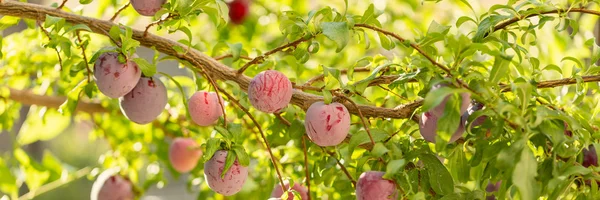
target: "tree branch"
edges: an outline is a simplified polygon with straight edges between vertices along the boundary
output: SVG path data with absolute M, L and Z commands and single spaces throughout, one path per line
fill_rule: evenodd
M 246 90 L 251 79 L 247 76 L 238 74 L 237 70 L 233 69 L 206 55 L 194 49 L 190 49 L 185 54 L 179 54 L 173 47 L 177 46 L 183 49 L 188 49 L 187 46 L 159 36 L 150 33 L 144 38 L 144 31 L 137 30 L 133 30 L 133 38 L 139 41 L 143 46 L 150 47 L 154 47 L 161 52 L 192 63 L 198 63 L 206 65 L 206 72 L 216 79 L 225 80 L 230 80 L 237 83 L 242 90 Z M 0 14 L 3 15 L 39 20 L 45 20 L 46 15 L 63 18 L 70 23 L 87 25 L 92 31 L 103 35 L 107 35 L 111 27 L 116 24 L 110 21 L 102 20 L 78 15 L 61 11 L 48 7 L 29 3 L 25 3 L 14 1 L 4 1 L 0 3 Z M 413 102 L 393 108 L 387 108 L 365 105 L 358 105 L 365 117 L 402 118 L 408 118 L 412 116 L 412 111 L 422 103 L 418 102 Z M 305 110 L 313 103 L 317 101 L 322 101 L 324 97 L 299 91 L 294 91 L 291 103 Z M 358 110 L 348 102 L 344 103 L 351 113 L 358 114 Z
M 128 1 L 128 2 L 115 12 L 115 13 L 110 19 L 111 22 L 115 20 L 120 13 L 130 5 L 130 1 Z
M 595 15 L 600 16 L 600 11 L 590 10 L 583 8 L 574 8 L 570 9 L 559 9 L 547 11 L 542 12 L 533 14 L 514 17 L 499 24 L 498 24 L 494 27 L 492 32 L 495 32 L 521 20 L 529 18 L 546 14 L 568 13 L 576 12 L 577 13 L 582 13 L 591 14 Z
M 35 105 L 52 108 L 57 108 L 64 103 L 67 99 L 67 97 L 57 96 L 50 96 L 34 94 L 31 90 L 19 90 L 11 88 L 8 88 L 10 92 L 8 99 L 26 105 Z M 105 113 L 110 111 L 103 107 L 100 103 L 96 103 L 80 100 L 75 110 L 88 113 Z

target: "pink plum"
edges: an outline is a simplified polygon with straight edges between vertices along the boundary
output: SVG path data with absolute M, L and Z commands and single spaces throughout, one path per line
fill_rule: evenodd
M 350 115 L 346 107 L 342 104 L 335 102 L 328 105 L 321 101 L 312 104 L 306 112 L 305 123 L 305 129 L 308 136 L 314 143 L 320 146 L 335 146 L 341 143 L 346 137 L 349 131 L 350 125 Z
M 166 86 L 156 77 L 152 78 L 142 77 L 132 91 L 120 99 L 121 112 L 130 120 L 139 124 L 146 124 L 155 120 L 163 111 L 168 101 Z
M 421 115 L 421 117 L 419 120 L 419 129 L 422 136 L 427 141 L 435 143 L 435 141 L 437 134 L 438 122 L 439 118 L 431 113 L 432 112 L 426 112 Z M 449 143 L 451 143 L 461 138 L 465 130 L 465 126 L 464 121 L 461 120 L 457 130 L 456 131 L 452 136 L 449 141 Z
M 307 188 L 303 186 L 298 184 L 294 184 L 294 185 L 292 188 L 292 190 L 296 191 L 299 193 L 302 200 L 308 200 L 308 194 L 309 192 Z M 271 197 L 275 198 L 279 198 L 283 195 L 283 191 L 280 185 L 281 184 L 276 184 L 274 189 L 271 195 Z M 292 192 L 288 192 L 288 196 L 287 200 L 292 200 L 294 199 L 294 195 Z M 284 185 L 286 189 L 289 189 L 289 183 L 287 183 Z
M 185 173 L 190 171 L 195 168 L 197 164 L 203 153 L 198 147 L 197 143 L 193 140 L 188 138 L 176 138 L 171 145 L 169 151 L 169 159 L 171 164 L 175 170 L 181 173 Z
M 99 177 L 97 181 L 94 184 L 91 195 L 91 200 L 134 200 L 135 196 L 133 190 L 132 183 L 128 180 L 118 175 L 111 175 L 113 176 L 103 178 Z M 98 192 L 96 188 L 101 184 L 102 184 Z
M 356 194 L 357 200 L 393 200 L 397 199 L 398 193 L 395 182 L 391 180 L 383 179 L 382 176 L 386 173 L 377 171 L 369 171 L 361 174 L 356 185 Z
M 123 96 L 130 92 L 137 84 L 141 76 L 141 72 L 136 63 L 132 61 L 128 61 L 125 63 L 120 63 L 118 59 L 118 53 L 114 52 L 108 52 L 99 56 L 94 66 L 94 75 L 99 90 L 108 97 L 114 98 L 118 98 Z
M 209 188 L 218 193 L 226 196 L 230 196 L 235 194 L 241 190 L 247 178 L 248 174 L 248 169 L 240 164 L 236 158 L 235 162 L 231 167 L 226 173 L 223 179 L 221 177 L 222 172 L 223 172 L 226 159 L 228 152 L 224 150 L 220 150 L 215 153 L 211 159 L 204 164 L 204 173 L 206 181 L 208 184 Z
M 141 15 L 146 16 L 153 16 L 160 10 L 162 6 L 166 1 L 167 0 L 130 0 L 131 4 L 136 11 Z
M 273 70 L 268 70 L 260 73 L 253 78 L 249 84 L 248 89 L 248 96 L 252 105 L 257 109 L 263 112 L 270 113 L 278 112 L 286 107 L 289 103 L 292 97 L 292 90 L 293 92 L 292 84 L 286 76 L 280 72 Z
M 193 121 L 197 124 L 201 126 L 209 126 L 214 124 L 223 114 L 221 107 L 221 105 L 217 100 L 218 98 L 215 92 L 198 91 L 190 98 L 188 102 L 188 107 L 190 115 Z M 221 98 L 221 103 L 223 102 Z

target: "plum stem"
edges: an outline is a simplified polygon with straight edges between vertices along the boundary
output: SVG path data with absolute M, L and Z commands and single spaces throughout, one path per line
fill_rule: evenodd
M 295 47 L 300 43 L 312 40 L 318 34 L 314 34 L 307 37 L 303 37 L 294 41 L 278 47 L 267 52 L 262 55 L 256 57 L 249 62 L 245 64 L 239 69 L 237 70 L 237 74 L 243 74 L 244 71 L 249 67 L 254 64 L 258 64 L 263 62 L 266 57 L 290 47 Z
M 130 1 L 128 1 L 128 2 L 115 12 L 115 13 L 110 19 L 111 22 L 114 22 L 118 15 L 125 9 L 130 5 Z
M 238 100 L 233 97 L 232 95 L 221 89 L 217 87 L 216 86 L 215 90 L 221 90 L 225 96 L 229 99 L 229 101 L 233 103 L 244 112 L 245 112 L 255 125 L 258 130 L 263 141 L 270 156 L 271 161 L 274 167 L 278 177 L 282 191 L 287 191 L 287 190 L 280 171 L 275 158 L 272 151 L 269 143 L 265 136 L 265 135 L 260 125 L 254 117 L 249 111 L 249 110 L 240 104 Z

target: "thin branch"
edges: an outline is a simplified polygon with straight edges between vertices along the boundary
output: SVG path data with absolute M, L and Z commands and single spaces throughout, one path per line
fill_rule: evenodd
M 309 170 L 308 159 L 306 143 L 306 138 L 305 134 L 303 137 L 302 135 L 302 140 L 304 159 L 304 164 L 305 172 L 306 182 L 308 193 L 308 200 L 311 200 L 310 189 L 310 175 Z
M 548 14 L 569 13 L 583 13 L 595 15 L 600 16 L 600 11 L 590 10 L 583 8 L 572 8 L 570 9 L 559 9 L 547 11 L 526 15 L 521 16 L 517 16 L 498 24 L 494 27 L 492 32 L 495 32 L 521 20 L 526 19 L 532 17 Z
M 155 25 L 157 25 L 171 19 L 180 16 L 176 14 L 173 14 L 169 13 L 167 17 L 163 18 L 160 19 L 156 21 L 151 23 L 147 26 L 146 27 L 144 33 L 144 37 L 148 35 L 148 32 L 151 27 Z
M 274 113 L 275 116 L 283 123 L 287 126 L 289 126 L 287 127 L 291 126 L 291 123 L 286 119 L 282 117 L 280 113 Z
M 33 199 L 34 198 L 39 195 L 55 189 L 59 187 L 63 186 L 72 182 L 87 175 L 91 172 L 92 168 L 88 167 L 86 167 L 74 172 L 73 176 L 66 179 L 67 180 L 60 178 L 59 179 L 44 185 L 35 190 L 29 192 L 19 197 L 19 200 Z
M 231 54 L 224 54 L 226 55 L 216 56 L 218 57 L 213 57 L 213 59 L 218 60 L 224 60 L 222 59 L 233 57 L 233 55 Z M 247 56 L 240 55 L 239 58 L 247 60 L 251 60 L 253 59 Z
M 270 156 L 271 160 L 276 172 L 282 188 L 282 191 L 287 191 L 287 189 L 285 188 L 283 179 L 280 171 L 277 165 L 277 162 L 271 150 L 270 144 L 266 138 L 264 133 L 260 125 L 254 117 L 249 111 L 248 109 L 241 105 L 237 99 L 236 99 L 230 94 L 225 91 L 220 89 L 221 88 L 214 88 L 217 90 L 221 90 L 229 100 L 231 102 L 235 104 L 239 108 L 245 112 L 248 117 L 252 120 L 258 130 L 263 141 Z
M 390 93 L 391 93 L 396 96 L 402 99 L 405 99 L 406 101 L 406 98 L 394 92 L 390 89 L 384 87 L 380 85 L 377 85 L 378 87 Z
M 36 21 L 37 24 L 45 35 L 48 37 L 49 41 L 53 40 L 52 39 L 50 33 L 42 26 L 40 21 Z M 59 60 L 59 65 L 61 70 L 63 69 L 62 58 L 60 54 L 60 53 L 57 48 L 53 48 L 57 54 L 57 56 Z
M 411 42 L 410 45 L 413 49 L 417 50 L 417 51 L 434 65 L 439 68 L 446 72 L 449 76 L 452 74 L 450 69 L 443 65 L 437 62 L 423 50 L 420 46 L 416 44 Z M 365 24 L 355 24 L 355 27 L 361 27 L 373 30 L 389 36 L 393 37 L 399 41 L 401 42 L 405 42 L 407 40 L 402 37 L 392 32 L 373 26 Z
M 238 74 L 243 74 L 244 71 L 250 66 L 254 64 L 258 64 L 263 62 L 266 57 L 290 47 L 295 47 L 301 43 L 312 39 L 317 36 L 315 35 L 309 35 L 311 36 L 306 36 L 289 43 L 276 48 L 271 50 L 267 52 L 262 55 L 256 57 L 249 62 L 244 65 L 243 67 L 238 70 L 237 71 Z
M 537 88 L 551 88 L 568 85 L 575 84 L 577 83 L 577 79 L 573 78 L 565 78 L 563 79 L 553 80 L 538 82 L 540 83 L 536 84 Z M 591 76 L 582 76 L 581 78 L 583 83 L 594 82 L 600 82 L 600 75 L 593 75 Z M 504 85 L 501 89 L 502 92 L 507 92 L 511 91 L 511 89 L 510 85 Z
M 130 5 L 130 1 L 129 1 L 119 9 L 115 13 L 110 19 L 111 22 L 115 21 L 115 20 L 120 13 Z
M 60 10 L 61 9 L 64 7 L 68 0 L 63 0 L 62 2 L 56 9 Z
M 351 182 L 354 187 L 356 187 L 356 182 L 352 177 L 346 168 L 340 161 L 334 153 L 326 151 L 322 146 L 321 148 L 323 152 L 328 154 L 333 157 L 336 161 L 338 165 Z
M 79 43 L 79 47 L 80 47 L 82 51 L 82 55 L 84 60 L 87 71 L 87 77 L 88 83 L 91 82 L 91 69 L 88 63 L 88 60 L 86 54 L 86 49 L 84 45 L 83 46 L 83 41 L 80 36 L 79 31 L 77 31 L 76 34 Z

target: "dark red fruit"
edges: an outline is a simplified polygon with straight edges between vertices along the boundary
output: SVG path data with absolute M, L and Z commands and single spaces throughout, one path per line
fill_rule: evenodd
M 492 193 L 498 191 L 500 189 L 501 183 L 503 181 L 499 181 L 494 184 L 491 183 L 491 182 L 487 185 L 486 190 L 487 193 Z M 494 194 L 491 194 L 486 197 L 486 200 L 495 200 L 496 198 Z
M 565 129 L 564 134 L 567 136 L 572 137 L 573 135 L 572 131 L 568 130 L 569 127 L 567 122 L 564 122 L 564 125 Z
M 594 166 L 598 166 L 598 158 L 595 147 L 592 145 L 590 145 L 587 149 L 583 149 L 583 161 L 582 165 L 585 167 Z
M 241 24 L 247 16 L 249 12 L 249 4 L 248 0 L 235 0 L 229 3 L 229 15 L 231 22 L 232 22 L 236 24 Z

